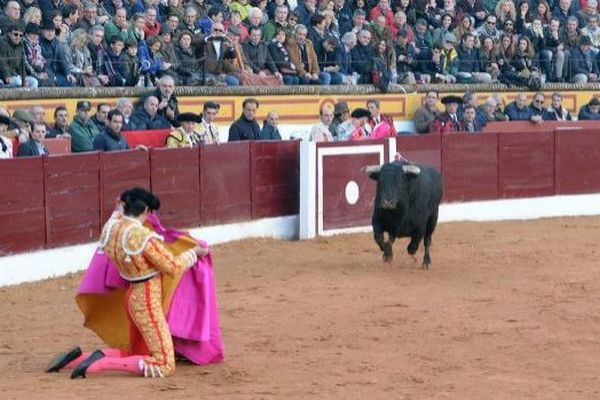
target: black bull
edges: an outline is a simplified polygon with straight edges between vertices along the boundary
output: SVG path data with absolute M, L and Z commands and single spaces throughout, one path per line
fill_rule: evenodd
M 436 169 L 422 165 L 416 165 L 397 162 L 393 162 L 379 166 L 371 166 L 363 167 L 362 171 L 377 182 L 377 188 L 372 219 L 373 232 L 375 241 L 383 252 L 383 259 L 387 262 L 391 261 L 393 257 L 392 245 L 396 237 L 411 237 L 410 243 L 407 248 L 409 254 L 413 255 L 417 252 L 421 239 L 424 243 L 424 250 L 423 267 L 428 268 L 431 263 L 429 250 L 431 243 L 431 239 L 437 223 L 439 206 L 443 191 L 442 177 Z M 387 231 L 388 241 L 383 237 Z

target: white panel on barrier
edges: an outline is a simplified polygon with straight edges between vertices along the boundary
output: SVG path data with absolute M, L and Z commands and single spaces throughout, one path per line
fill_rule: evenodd
M 299 235 L 300 239 L 308 239 L 316 236 L 316 146 L 315 142 L 302 141 L 300 144 L 300 196 L 299 219 Z

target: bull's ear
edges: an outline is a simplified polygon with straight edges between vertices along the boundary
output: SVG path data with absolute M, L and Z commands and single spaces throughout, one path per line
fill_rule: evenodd
M 368 165 L 370 166 L 365 166 L 361 168 L 361 172 L 362 172 L 366 174 L 372 179 L 377 181 L 379 177 L 379 173 L 381 168 L 381 166 L 377 165 Z
M 414 165 L 407 164 L 402 166 L 404 173 L 408 175 L 418 176 L 420 172 L 420 168 Z

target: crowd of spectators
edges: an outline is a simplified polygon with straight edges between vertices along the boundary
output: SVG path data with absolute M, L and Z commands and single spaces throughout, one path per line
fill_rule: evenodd
M 344 84 L 494 82 L 535 87 L 545 81 L 582 83 L 598 81 L 600 40 L 598 0 L 203 0 L 0 0 L 0 85 L 4 87 L 135 86 L 155 86 L 162 76 L 169 75 L 180 85 L 247 85 Z

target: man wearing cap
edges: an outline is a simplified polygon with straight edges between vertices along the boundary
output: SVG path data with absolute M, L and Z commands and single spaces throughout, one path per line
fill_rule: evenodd
M 18 109 L 13 112 L 13 118 L 16 124 L 18 133 L 18 137 L 19 143 L 23 144 L 30 139 L 31 131 L 31 123 L 33 122 L 33 118 L 31 114 L 27 110 L 23 109 Z
M 17 153 L 17 157 L 35 156 L 44 155 L 48 154 L 48 151 L 44 145 L 44 142 L 46 134 L 46 125 L 42 123 L 32 123 L 32 127 L 31 138 L 27 142 L 20 145 Z
M 462 103 L 462 98 L 458 96 L 450 95 L 442 98 L 441 102 L 445 105 L 445 112 L 436 117 L 432 123 L 430 129 L 432 133 L 441 133 L 458 132 L 463 130 L 463 126 L 457 115 L 458 105 Z
M 361 140 L 369 138 L 363 128 L 368 123 L 368 119 L 371 115 L 368 109 L 361 108 L 356 108 L 350 115 L 350 119 L 338 126 L 338 141 L 353 140 Z
M 437 91 L 429 91 L 426 95 L 423 105 L 416 110 L 413 115 L 413 120 L 416 132 L 419 134 L 425 134 L 431 132 L 430 127 L 434 120 L 441 114 L 437 107 L 438 95 Z
M 169 148 L 190 148 L 199 146 L 201 143 L 201 135 L 197 129 L 197 124 L 202 123 L 202 117 L 193 113 L 181 113 L 178 117 L 178 122 L 182 125 L 178 128 L 171 131 L 166 140 L 166 146 Z
M 215 120 L 220 108 L 219 104 L 213 101 L 208 101 L 203 104 L 202 121 L 200 128 L 201 142 L 204 144 L 220 144 L 220 133 L 218 128 L 215 124 Z
M 582 106 L 578 115 L 578 120 L 600 120 L 600 99 L 593 97 L 588 104 Z
M 346 101 L 341 101 L 335 104 L 333 113 L 334 115 L 333 119 L 330 125 L 329 124 L 329 129 L 334 139 L 337 139 L 338 135 L 338 128 L 341 124 L 345 122 L 350 118 L 350 114 L 348 105 Z
M 69 132 L 72 138 L 71 144 L 72 152 L 82 152 L 93 151 L 93 144 L 94 138 L 98 135 L 99 131 L 95 124 L 90 119 L 90 115 L 91 105 L 89 101 L 85 100 L 77 101 L 76 110 L 76 114 L 69 128 Z
M 37 30 L 37 26 L 33 24 L 28 24 L 25 29 L 22 24 L 17 22 L 8 26 L 8 30 L 4 36 L 0 39 L 0 58 L 3 62 L 0 63 L 0 78 L 6 87 L 19 87 L 23 84 L 21 75 L 24 68 L 25 68 L 23 54 L 24 50 L 23 45 L 23 40 L 24 30 Z M 25 77 L 25 86 L 30 87 L 38 87 L 38 80 L 34 77 L 29 75 Z
M 106 152 L 113 151 L 125 150 L 130 149 L 127 140 L 122 136 L 123 116 L 118 110 L 111 110 L 107 116 L 108 122 L 104 130 L 97 135 L 96 136 L 93 141 L 93 149 Z
M 12 158 L 13 147 L 11 139 L 7 135 L 7 131 L 11 121 L 9 117 L 0 114 L 0 159 L 7 159 Z
M 570 64 L 571 66 L 571 83 L 579 84 L 580 83 L 597 82 L 599 75 L 599 69 L 597 61 L 592 51 L 592 40 L 587 36 L 581 36 L 579 40 L 579 48 L 571 50 Z

